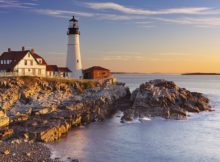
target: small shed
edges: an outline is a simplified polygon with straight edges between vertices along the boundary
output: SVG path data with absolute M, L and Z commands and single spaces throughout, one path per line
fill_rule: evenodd
M 111 76 L 111 71 L 108 69 L 98 66 L 95 66 L 91 67 L 87 69 L 83 70 L 84 78 L 85 79 L 100 79 L 107 78 Z
M 46 65 L 47 76 L 49 77 L 53 77 L 58 76 L 58 66 L 56 65 Z
M 69 77 L 71 72 L 71 70 L 70 70 L 66 67 L 58 67 L 58 69 L 60 77 Z

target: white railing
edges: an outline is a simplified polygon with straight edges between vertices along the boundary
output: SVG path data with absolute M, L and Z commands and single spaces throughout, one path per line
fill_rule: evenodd
M 18 76 L 18 73 L 16 72 L 0 72 L 0 77 L 9 77 Z

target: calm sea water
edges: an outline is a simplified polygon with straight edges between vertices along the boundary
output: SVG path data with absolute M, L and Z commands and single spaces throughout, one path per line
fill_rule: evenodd
M 104 122 L 90 124 L 89 126 L 76 129 L 68 133 L 68 136 L 49 146 L 53 152 L 53 157 L 60 157 L 64 159 L 68 157 L 78 158 L 82 162 L 162 162 L 195 162 L 209 162 L 220 161 L 220 76 L 191 76 L 169 75 L 116 75 L 119 81 L 126 82 L 132 91 L 142 83 L 154 79 L 165 79 L 175 81 L 179 86 L 184 87 L 190 90 L 204 93 L 211 101 L 212 107 L 216 110 L 213 112 L 205 112 L 193 115 L 187 120 L 182 121 L 166 120 L 158 118 L 143 122 L 136 121 L 124 124 L 120 123 L 120 118 L 116 117 L 116 116 Z

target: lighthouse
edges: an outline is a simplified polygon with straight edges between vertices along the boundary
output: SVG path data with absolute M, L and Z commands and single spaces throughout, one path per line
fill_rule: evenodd
M 66 66 L 72 71 L 70 75 L 70 77 L 74 78 L 78 78 L 79 79 L 83 78 L 82 69 L 81 57 L 80 50 L 80 43 L 79 38 L 80 34 L 78 20 L 76 20 L 74 16 L 73 17 L 69 22 L 69 26 L 67 34 L 68 36 L 68 40 L 67 55 Z

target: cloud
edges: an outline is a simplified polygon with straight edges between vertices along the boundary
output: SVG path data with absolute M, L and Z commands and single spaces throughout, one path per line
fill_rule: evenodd
M 39 5 L 36 3 L 26 2 L 22 2 L 17 0 L 0 0 L 0 8 L 32 8 L 34 6 Z
M 172 14 L 203 14 L 203 12 L 207 12 L 212 9 L 211 8 L 203 7 L 197 7 L 179 8 L 166 9 L 160 10 L 150 10 L 134 8 L 130 8 L 119 4 L 110 2 L 105 2 L 107 3 L 85 3 L 87 7 L 88 7 L 92 9 L 101 10 L 99 9 L 108 10 L 113 10 L 121 12 L 125 14 L 143 15 L 155 15 Z
M 143 19 L 143 17 L 139 16 L 135 16 L 121 15 L 111 14 L 93 13 L 86 12 L 74 11 L 62 10 L 44 9 L 32 9 L 31 11 L 39 14 L 51 16 L 55 17 L 66 18 L 70 18 L 70 16 L 75 15 L 81 17 L 92 17 L 96 19 L 103 20 L 110 20 L 114 21 L 127 20 Z
M 34 10 L 33 11 L 33 12 L 44 15 L 47 15 L 57 17 L 66 18 L 70 18 L 70 16 L 75 15 L 85 17 L 90 17 L 94 16 L 94 14 L 85 12 L 72 11 L 64 10 L 60 10 L 44 9 L 36 9 Z
M 144 19 L 144 17 L 138 16 L 132 16 L 124 15 L 110 14 L 95 14 L 95 16 L 97 19 L 108 20 L 116 21 L 127 20 L 135 20 Z
M 34 12 L 38 14 L 68 19 L 73 15 L 77 16 L 82 17 L 92 18 L 98 20 L 122 21 L 131 21 L 131 20 L 139 26 L 143 28 L 150 28 L 154 27 L 159 23 L 171 24 L 190 25 L 198 27 L 202 27 L 204 28 L 211 27 L 220 26 L 220 19 L 217 15 L 220 14 L 220 10 L 216 8 L 215 9 L 206 7 L 198 7 L 180 8 L 176 8 L 157 10 L 152 10 L 133 8 L 128 7 L 115 3 L 110 2 L 102 3 L 82 3 L 87 7 L 98 10 L 95 12 L 91 12 L 75 11 L 56 9 L 44 9 L 36 7 L 38 0 L 25 1 L 23 0 L 0 0 L 0 8 L 23 8 L 29 11 Z M 115 13 L 101 12 L 100 9 L 107 10 L 114 10 L 122 13 Z M 171 14 L 176 15 L 172 19 L 168 17 L 167 19 L 166 16 Z M 206 17 L 211 14 L 216 14 L 216 18 L 212 16 L 210 17 Z M 187 17 L 183 17 L 182 13 L 183 14 L 189 15 Z M 2 12 L 7 10 L 1 10 Z M 204 14 L 207 14 L 205 18 Z
M 111 52 L 107 52 L 110 54 L 108 55 L 102 56 L 95 58 L 90 58 L 90 60 L 94 60 L 105 61 L 142 61 L 146 60 L 146 57 L 145 57 L 141 55 L 139 55 L 135 53 L 131 55 L 111 55 L 110 56 Z M 123 51 L 121 54 L 124 53 Z
M 197 18 L 199 17 L 194 18 L 190 17 L 184 17 L 180 18 L 176 18 L 172 19 L 164 18 L 153 18 L 156 20 L 161 21 L 167 23 L 186 25 L 190 25 L 203 26 L 207 26 L 205 27 L 212 26 L 220 26 L 220 18 L 218 17 L 201 17 Z

